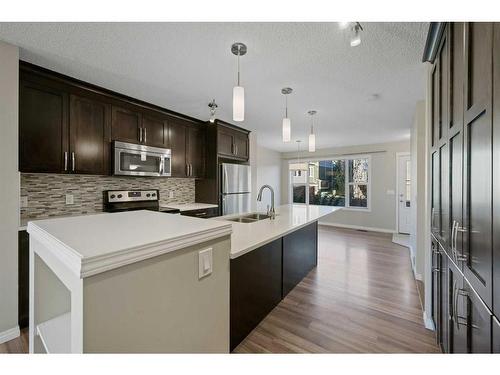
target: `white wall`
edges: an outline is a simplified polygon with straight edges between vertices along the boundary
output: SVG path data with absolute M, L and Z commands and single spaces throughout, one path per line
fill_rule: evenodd
M 357 227 L 388 232 L 396 232 L 396 195 L 389 195 L 388 190 L 396 191 L 396 152 L 410 152 L 410 141 L 343 147 L 317 150 L 314 154 L 305 152 L 300 155 L 304 158 L 333 158 L 337 156 L 343 156 L 357 154 L 364 154 L 371 155 L 371 174 L 370 178 L 371 184 L 371 211 L 365 211 L 343 210 L 322 220 L 323 223 L 349 227 Z M 289 189 L 288 160 L 297 158 L 297 153 L 283 153 L 282 172 L 282 196 L 284 201 L 289 202 Z
M 0 315 L 0 343 L 19 336 L 18 319 L 18 237 L 19 215 L 19 184 L 18 161 L 18 69 L 19 54 L 18 48 L 0 41 L 0 173 L 1 177 L 0 186 Z
M 412 228 L 410 236 L 410 242 L 412 249 L 412 253 L 414 264 L 414 270 L 416 278 L 422 281 L 425 267 L 424 247 L 425 245 L 425 219 L 426 177 L 426 153 L 427 153 L 425 136 L 426 126 L 425 118 L 426 114 L 425 101 L 419 101 L 416 106 L 413 126 L 411 132 L 411 175 L 412 185 L 411 200 L 412 208 L 411 212 L 412 218 Z

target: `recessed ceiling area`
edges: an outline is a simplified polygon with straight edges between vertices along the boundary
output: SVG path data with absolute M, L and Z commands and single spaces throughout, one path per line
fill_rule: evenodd
M 259 145 L 283 152 L 296 150 L 295 139 L 306 141 L 310 126 L 309 110 L 316 110 L 315 122 L 316 148 L 378 143 L 408 139 L 416 102 L 424 98 L 425 66 L 420 62 L 429 23 L 362 23 L 361 45 L 351 48 L 349 30 L 340 30 L 337 23 L 327 23 L 0 23 L 0 39 L 19 46 L 21 59 L 124 94 L 204 120 L 210 117 L 208 104 L 214 97 L 218 105 L 217 117 L 232 123 L 232 90 L 236 83 L 236 57 L 229 51 L 233 42 L 244 42 L 248 48 L 247 54 L 241 58 L 241 84 L 245 89 L 245 122 L 235 124 L 256 132 Z M 285 104 L 281 90 L 284 86 L 294 88 L 288 99 L 288 111 L 292 126 L 292 143 L 282 143 L 281 127 Z

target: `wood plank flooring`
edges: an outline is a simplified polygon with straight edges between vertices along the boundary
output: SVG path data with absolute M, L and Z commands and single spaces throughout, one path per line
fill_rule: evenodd
M 407 248 L 391 242 L 391 235 L 325 227 L 320 227 L 318 267 L 309 274 L 261 323 L 235 350 L 236 353 L 426 353 L 436 353 L 440 351 L 435 344 L 434 332 L 424 329 L 420 303 L 415 281 L 413 277 Z M 27 330 L 23 330 L 20 338 L 0 345 L 0 353 L 26 353 L 28 349 Z
M 408 249 L 391 242 L 391 235 L 327 227 L 320 227 L 318 265 L 259 325 L 233 352 L 240 353 L 438 353 L 439 349 L 435 343 L 434 333 L 424 328 L 420 301 L 415 281 L 412 274 Z

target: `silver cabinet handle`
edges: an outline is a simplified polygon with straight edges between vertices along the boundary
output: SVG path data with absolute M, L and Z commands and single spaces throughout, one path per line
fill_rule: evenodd
M 189 175 L 192 176 L 192 165 L 190 162 L 189 167 Z
M 66 150 L 64 153 L 64 171 L 67 171 L 68 169 L 68 153 Z
M 76 153 L 72 152 L 72 170 L 74 173 L 75 169 L 75 154 Z
M 141 126 L 139 129 L 139 142 L 142 143 L 143 132 L 143 128 Z
M 147 128 L 143 128 L 144 130 L 144 143 L 147 143 Z
M 436 273 L 440 273 L 441 272 L 439 268 L 435 268 L 431 270 L 433 271 L 431 272 Z
M 238 146 L 239 145 L 235 144 L 235 154 L 238 155 Z
M 186 176 L 189 176 L 189 163 L 186 163 Z

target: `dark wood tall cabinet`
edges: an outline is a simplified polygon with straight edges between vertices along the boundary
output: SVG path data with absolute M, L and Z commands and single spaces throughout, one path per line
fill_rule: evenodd
M 445 352 L 458 353 L 488 353 L 496 349 L 492 343 L 494 315 L 500 313 L 500 277 L 499 273 L 500 215 L 500 146 L 500 25 L 491 23 L 446 23 L 431 71 L 431 149 L 429 154 L 431 173 L 431 232 L 433 236 L 433 318 L 437 331 L 437 338 Z M 443 275 L 443 266 L 446 262 L 446 273 Z

